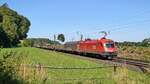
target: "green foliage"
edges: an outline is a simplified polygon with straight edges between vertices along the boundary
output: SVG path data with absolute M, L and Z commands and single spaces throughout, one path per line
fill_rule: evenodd
M 1 6 L 0 9 L 1 19 L 2 21 L 0 23 L 1 31 L 3 31 L 2 33 L 0 32 L 1 34 L 5 33 L 5 34 L 4 38 L 2 35 L 0 39 L 3 40 L 6 38 L 8 39 L 7 42 L 8 45 L 2 45 L 3 44 L 5 43 L 2 41 L 1 40 L 1 46 L 3 47 L 7 47 L 16 46 L 17 44 L 18 42 L 19 44 L 19 40 L 21 40 L 27 37 L 27 33 L 29 29 L 30 23 L 30 21 L 25 17 L 21 15 L 20 15 L 15 11 L 9 8 L 8 5 L 5 4 Z
M 3 17 L 1 13 L 0 15 L 0 23 L 2 23 L 3 19 Z
M 150 48 L 148 47 L 144 47 L 130 46 L 122 46 L 118 48 L 118 56 L 121 56 L 125 58 L 136 59 L 141 60 L 150 61 Z
M 135 46 L 139 47 L 137 46 L 142 47 L 150 47 L 150 39 L 145 39 L 141 42 L 127 42 L 129 41 L 121 42 L 116 42 L 116 43 L 118 47 L 127 46 Z
M 5 47 L 3 46 L 8 47 L 10 46 L 10 42 L 8 37 L 6 33 L 4 31 L 0 25 L 0 47 Z
M 65 38 L 64 34 L 59 34 L 57 38 L 57 40 L 61 41 L 62 42 L 66 41 L 65 40 Z
M 19 57 L 15 57 L 16 53 L 17 52 L 0 52 L 0 58 L 1 56 L 0 63 L 0 84 L 24 84 L 25 83 L 19 75 L 17 75 L 17 69 L 15 67 L 16 63 L 18 63 L 20 59 L 17 58 Z
M 29 39 L 23 39 L 25 40 L 21 40 L 20 46 L 23 47 L 32 47 L 33 45 L 33 41 Z
M 143 40 L 142 43 L 143 46 L 150 47 L 150 38 L 147 38 Z
M 38 45 L 41 46 L 49 43 L 49 39 L 47 38 L 31 38 L 32 42 L 33 40 L 33 45 L 36 46 Z
M 61 44 L 57 41 L 54 41 L 50 40 L 47 38 L 30 38 L 27 40 L 31 40 L 33 44 L 34 47 L 46 45 L 44 44 Z
M 149 43 L 150 42 L 150 38 L 147 38 L 142 41 L 144 43 Z

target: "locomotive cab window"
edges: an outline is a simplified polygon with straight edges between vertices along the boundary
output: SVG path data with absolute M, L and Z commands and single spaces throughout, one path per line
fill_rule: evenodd
M 110 42 L 112 43 L 106 43 L 105 46 L 107 48 L 114 48 L 114 43 Z

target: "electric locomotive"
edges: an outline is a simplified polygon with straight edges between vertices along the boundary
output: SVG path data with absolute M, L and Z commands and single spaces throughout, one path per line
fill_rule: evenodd
M 109 59 L 111 59 L 117 56 L 117 46 L 116 48 L 115 43 L 114 41 L 110 39 L 107 39 L 104 37 L 98 40 L 87 39 L 83 41 L 82 40 L 80 41 L 70 42 L 66 42 L 64 45 L 64 50 L 66 51 L 79 53 L 86 54 L 91 54 L 95 55 Z

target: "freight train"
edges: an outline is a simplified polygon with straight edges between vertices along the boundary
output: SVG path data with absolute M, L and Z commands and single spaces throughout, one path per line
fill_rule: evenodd
M 111 59 L 117 56 L 117 48 L 114 41 L 110 39 L 102 38 L 98 40 L 85 39 L 85 40 L 78 41 L 66 42 L 65 44 L 61 45 L 54 45 L 56 44 L 51 45 L 47 45 L 42 48 L 45 48 L 58 51 L 73 53 L 84 54 L 84 55 L 88 54 L 86 55 L 90 54 L 101 57 L 109 59 Z

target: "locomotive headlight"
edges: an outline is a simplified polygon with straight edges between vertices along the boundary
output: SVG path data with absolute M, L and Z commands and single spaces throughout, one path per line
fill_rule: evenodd
M 106 44 L 104 44 L 104 49 L 106 52 L 109 51 L 109 50 Z
M 107 51 L 106 44 L 102 45 L 104 46 L 104 50 Z

